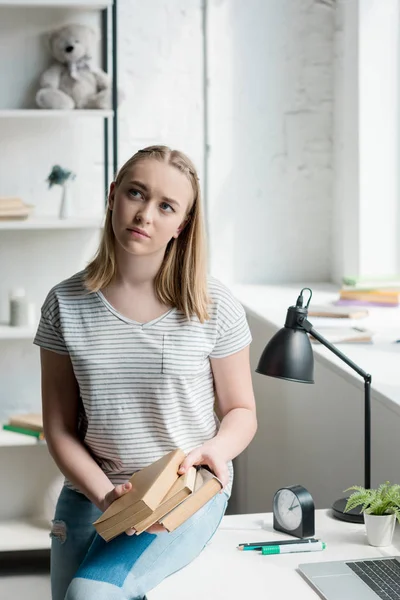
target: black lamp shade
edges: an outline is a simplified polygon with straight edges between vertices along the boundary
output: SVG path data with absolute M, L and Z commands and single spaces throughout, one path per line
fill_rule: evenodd
M 277 332 L 271 339 L 265 348 L 262 354 L 255 372 L 265 375 L 301 383 L 314 383 L 314 363 L 312 347 L 307 333 L 303 330 L 284 327 Z

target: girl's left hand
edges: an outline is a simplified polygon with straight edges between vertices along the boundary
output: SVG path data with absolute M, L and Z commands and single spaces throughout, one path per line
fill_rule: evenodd
M 217 446 L 212 439 L 206 442 L 202 445 L 192 450 L 186 457 L 179 469 L 178 473 L 181 474 L 185 473 L 191 466 L 198 465 L 207 465 L 222 483 L 224 487 L 229 483 L 229 473 L 226 461 L 222 458 Z

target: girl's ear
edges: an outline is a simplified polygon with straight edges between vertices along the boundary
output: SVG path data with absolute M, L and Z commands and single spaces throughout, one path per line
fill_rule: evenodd
M 173 237 L 176 239 L 187 224 L 189 220 L 189 217 L 187 217 L 182 223 L 179 227 L 176 233 Z
M 111 210 L 113 210 L 114 205 L 115 189 L 115 182 L 112 182 L 110 186 L 110 189 L 108 199 L 108 208 Z

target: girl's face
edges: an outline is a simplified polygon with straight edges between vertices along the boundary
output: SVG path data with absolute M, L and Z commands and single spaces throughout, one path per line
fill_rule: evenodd
M 126 173 L 118 186 L 112 185 L 110 190 L 109 205 L 112 210 L 112 225 L 117 241 L 127 252 L 137 255 L 146 255 L 156 253 L 164 254 L 169 241 L 173 238 L 177 238 L 183 226 L 193 200 L 193 192 L 191 184 L 186 175 L 173 166 L 154 159 L 147 158 L 135 163 L 130 170 Z

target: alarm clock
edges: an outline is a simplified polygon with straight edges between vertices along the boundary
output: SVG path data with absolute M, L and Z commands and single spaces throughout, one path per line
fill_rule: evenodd
M 273 500 L 273 528 L 277 530 L 299 538 L 304 538 L 313 536 L 315 532 L 315 508 L 313 499 L 310 493 L 301 485 L 295 485 L 284 487 L 276 491 Z

